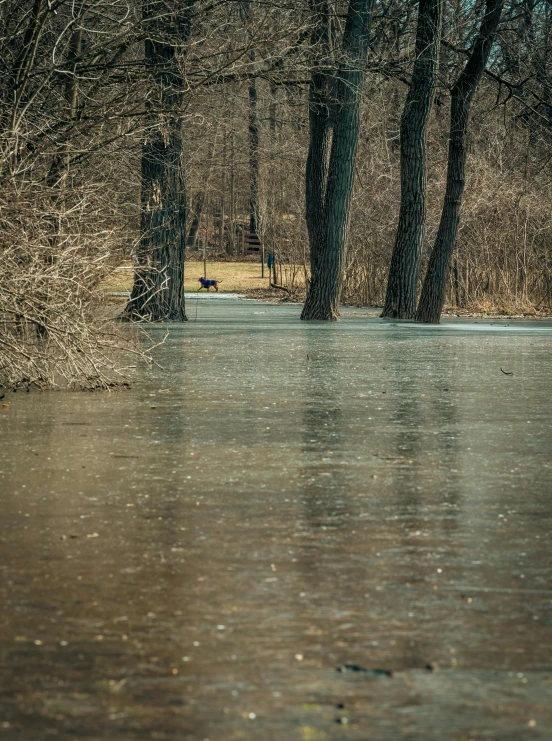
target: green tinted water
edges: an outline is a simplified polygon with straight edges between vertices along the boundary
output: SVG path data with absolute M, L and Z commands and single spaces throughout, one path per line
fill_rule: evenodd
M 173 326 L 157 357 L 162 367 L 142 369 L 131 391 L 112 394 L 43 393 L 9 394 L 10 408 L 0 414 L 0 563 L 1 739 L 51 738 L 290 741 L 420 739 L 550 739 L 552 732 L 550 529 L 552 478 L 552 322 L 450 322 L 438 327 L 387 324 L 363 311 L 349 311 L 337 325 L 299 323 L 299 307 L 203 300 L 187 307 L 193 322 Z M 391 670 L 393 677 L 335 670 L 345 664 Z

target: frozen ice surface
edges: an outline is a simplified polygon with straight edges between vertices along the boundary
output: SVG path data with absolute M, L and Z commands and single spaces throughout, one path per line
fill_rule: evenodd
M 552 322 L 447 320 L 438 328 L 380 321 L 371 311 L 347 310 L 338 324 L 300 323 L 298 306 L 199 300 L 196 321 L 170 326 L 168 339 L 157 355 L 161 367 L 142 368 L 131 391 L 108 394 L 60 393 L 9 394 L 10 408 L 0 413 L 0 657 L 0 734 L 3 739 L 71 738 L 122 741 L 156 739 L 204 741 L 434 740 L 513 741 L 552 738 L 551 582 L 552 442 Z M 349 664 L 369 671 L 335 671 Z M 188 302 L 188 316 L 195 319 L 196 302 Z

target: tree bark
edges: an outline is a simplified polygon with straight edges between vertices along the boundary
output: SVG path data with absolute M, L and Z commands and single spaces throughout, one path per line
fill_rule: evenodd
M 317 51 L 318 63 L 313 69 L 309 89 L 309 147 L 306 166 L 305 184 L 306 194 L 306 224 L 309 238 L 310 252 L 311 278 L 320 272 L 318 260 L 321 246 L 325 238 L 324 215 L 324 206 L 332 131 L 332 122 L 329 105 L 331 72 L 330 53 L 330 39 L 331 33 L 328 0 L 313 1 L 311 5 L 315 16 L 311 42 Z
M 306 175 L 307 223 L 310 244 L 311 274 L 309 287 L 301 319 L 337 321 L 339 311 L 344 259 L 360 121 L 359 113 L 372 12 L 373 0 L 350 0 L 341 51 L 341 59 L 333 76 L 329 76 L 327 58 L 333 41 L 327 2 L 311 2 L 316 14 L 313 41 L 318 44 L 322 63 L 313 69 L 310 87 L 310 139 Z
M 478 84 L 484 72 L 500 20 L 504 0 L 486 0 L 485 11 L 480 28 L 469 57 L 463 70 L 452 89 L 451 98 L 450 131 L 446 189 L 439 227 L 429 262 L 416 314 L 416 321 L 428 323 L 438 323 L 444 303 L 446 278 L 449 264 L 454 248 L 460 220 L 462 199 L 465 182 L 465 171 L 467 155 L 467 133 L 471 103 Z
M 442 0 L 420 0 L 419 5 L 416 41 L 416 53 L 411 84 L 401 119 L 401 200 L 397 232 L 389 272 L 383 317 L 404 319 L 414 317 L 425 227 L 426 209 L 426 172 L 427 128 L 434 95 L 441 31 Z
M 259 226 L 259 128 L 257 110 L 257 85 L 256 78 L 253 74 L 250 78 L 248 88 L 248 108 L 249 124 L 248 128 L 249 144 L 249 230 L 251 235 L 257 235 Z M 250 61 L 253 69 L 255 61 L 255 53 L 252 49 L 250 53 Z
M 182 124 L 180 110 L 183 98 L 183 84 L 177 57 L 178 49 L 187 41 L 190 30 L 190 16 L 194 0 L 187 0 L 180 11 L 163 14 L 156 0 L 143 0 L 143 19 L 149 36 L 145 43 L 146 64 L 149 68 L 157 100 L 149 103 L 151 128 L 149 135 L 142 148 L 141 187 L 141 237 L 135 268 L 133 290 L 125 312 L 126 319 L 160 321 L 165 320 L 185 321 L 184 268 L 186 237 L 186 200 L 185 177 L 182 164 Z

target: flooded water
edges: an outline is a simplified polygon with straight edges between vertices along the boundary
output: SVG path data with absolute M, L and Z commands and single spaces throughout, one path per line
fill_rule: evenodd
M 552 322 L 446 322 L 438 328 L 386 323 L 360 310 L 348 311 L 339 324 L 299 323 L 300 307 L 203 300 L 188 305 L 189 323 L 172 326 L 156 367 L 144 369 L 130 391 L 111 394 L 59 393 L 9 394 L 10 407 L 0 412 L 0 678 L 0 739 L 254 741 L 521 740 L 552 738 L 552 596 L 550 535 L 552 506 Z

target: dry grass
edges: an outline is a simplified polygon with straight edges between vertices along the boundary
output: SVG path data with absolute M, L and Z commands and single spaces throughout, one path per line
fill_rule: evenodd
M 270 288 L 269 271 L 265 267 L 265 278 L 261 278 L 261 267 L 259 263 L 249 262 L 217 262 L 207 262 L 207 278 L 221 280 L 220 292 L 239 293 L 251 298 L 272 302 L 276 301 L 289 300 L 289 296 L 281 291 Z M 471 303 L 469 307 L 461 309 L 450 305 L 445 306 L 443 315 L 462 316 L 502 316 L 506 317 L 537 316 L 546 317 L 552 314 L 550 309 L 542 307 L 537 311 L 533 306 L 501 305 L 492 301 L 480 301 Z M 131 264 L 125 264 L 115 269 L 105 280 L 102 285 L 108 292 L 117 291 L 130 291 L 132 287 L 133 271 Z M 199 285 L 197 278 L 203 274 L 203 262 L 190 261 L 186 264 L 185 277 L 185 289 L 186 293 L 197 292 Z M 304 300 L 304 282 L 302 273 L 298 273 L 295 280 L 298 290 L 291 299 L 296 301 Z M 353 299 L 342 303 L 353 305 L 363 305 Z
M 203 262 L 191 262 L 186 265 L 185 276 L 185 292 L 197 291 L 200 286 L 198 280 L 199 276 L 222 281 L 219 290 L 226 292 L 241 292 L 256 289 L 269 287 L 270 281 L 268 270 L 265 266 L 265 278 L 261 278 L 261 263 L 243 262 L 219 262 L 207 263 L 207 275 L 204 275 Z
M 251 262 L 207 262 L 207 275 L 204 276 L 203 262 L 188 262 L 185 267 L 185 292 L 196 292 L 200 286 L 198 280 L 200 276 L 221 281 L 220 292 L 234 292 L 247 294 L 260 289 L 270 289 L 269 269 L 265 267 L 265 277 L 261 278 L 261 264 Z M 133 270 L 131 264 L 126 264 L 117 268 L 106 280 L 103 285 L 109 291 L 129 291 L 132 287 Z M 281 291 L 278 297 L 282 297 Z

